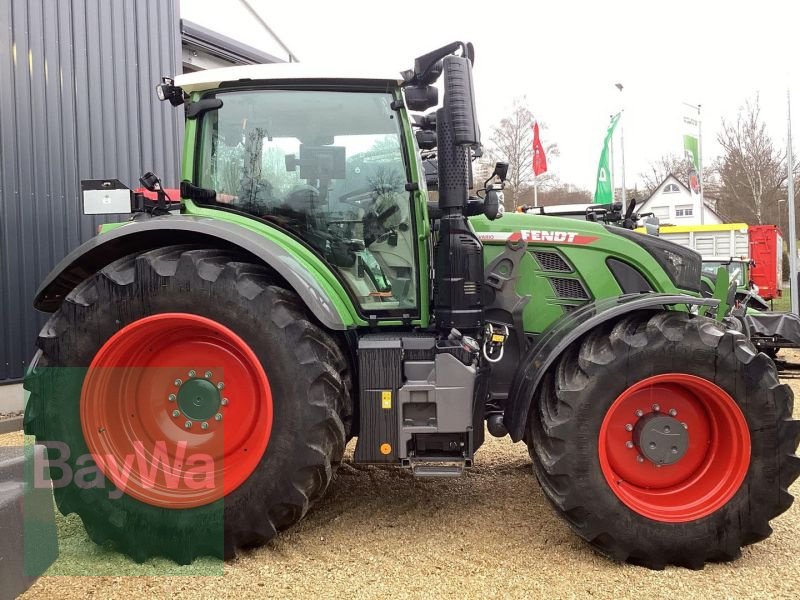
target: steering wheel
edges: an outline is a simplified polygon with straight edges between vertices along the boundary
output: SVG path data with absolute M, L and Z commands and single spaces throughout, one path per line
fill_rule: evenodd
M 364 208 L 363 202 L 368 200 L 373 202 L 377 201 L 373 196 L 376 190 L 372 187 L 364 187 L 362 188 L 358 188 L 352 191 L 342 195 L 338 198 L 341 202 L 355 206 L 359 208 Z

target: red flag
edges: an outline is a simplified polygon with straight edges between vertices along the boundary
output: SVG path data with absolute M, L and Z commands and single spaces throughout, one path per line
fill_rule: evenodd
M 539 135 L 539 129 L 538 122 L 535 122 L 533 126 L 533 156 L 532 165 L 534 174 L 537 176 L 547 171 L 547 165 L 545 151 L 541 143 Z

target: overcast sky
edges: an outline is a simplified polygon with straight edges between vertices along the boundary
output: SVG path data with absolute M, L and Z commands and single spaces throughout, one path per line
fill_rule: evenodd
M 800 24 L 800 9 L 795 1 L 688 1 L 518 2 L 461 1 L 395 2 L 339 0 L 329 2 L 254 0 L 264 18 L 301 61 L 330 64 L 354 63 L 397 70 L 409 68 L 415 56 L 457 39 L 472 41 L 476 47 L 475 86 L 484 142 L 488 142 L 491 127 L 508 112 L 514 97 L 525 95 L 537 119 L 549 125 L 548 137 L 559 144 L 562 156 L 551 161 L 551 170 L 563 180 L 594 191 L 597 163 L 609 117 L 624 104 L 624 128 L 627 184 L 631 186 L 650 163 L 665 153 L 682 153 L 682 101 L 703 105 L 703 156 L 705 165 L 720 151 L 715 138 L 722 117 L 733 118 L 745 100 L 758 94 L 771 136 L 782 146 L 786 138 L 786 89 L 794 85 L 794 96 L 800 96 L 800 46 L 797 34 Z M 619 185 L 620 163 L 617 149 L 615 182 Z M 613 86 L 618 81 L 625 86 L 622 94 Z M 796 102 L 796 120 L 800 124 L 800 106 Z

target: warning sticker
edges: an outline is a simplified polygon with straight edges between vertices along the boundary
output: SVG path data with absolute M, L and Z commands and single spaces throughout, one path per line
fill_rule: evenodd
M 392 408 L 392 392 L 389 390 L 382 391 L 381 400 L 382 408 L 389 410 Z

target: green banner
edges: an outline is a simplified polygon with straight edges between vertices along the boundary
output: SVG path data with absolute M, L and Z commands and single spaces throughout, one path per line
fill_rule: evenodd
M 684 151 L 687 159 L 692 165 L 699 173 L 699 149 L 698 138 L 692 135 L 685 134 L 683 137 Z
M 612 139 L 615 128 L 622 113 L 618 113 L 612 117 L 608 128 L 601 153 L 597 174 L 597 184 L 594 199 L 594 203 L 599 203 L 608 204 L 612 203 L 614 197 L 611 179 L 611 173 L 609 157 Z

